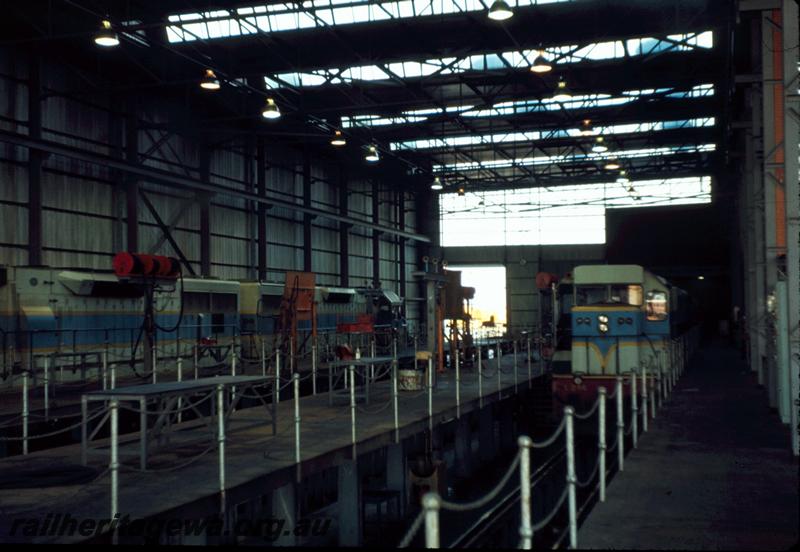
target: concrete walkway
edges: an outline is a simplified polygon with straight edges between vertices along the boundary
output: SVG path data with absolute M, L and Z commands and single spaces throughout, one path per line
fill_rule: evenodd
M 627 456 L 623 473 L 617 474 L 609 487 L 606 504 L 597 504 L 580 530 L 578 542 L 580 548 L 625 549 L 701 549 L 714 550 L 737 549 L 786 549 L 797 544 L 800 515 L 798 511 L 798 459 L 791 454 L 788 429 L 768 407 L 765 391 L 757 387 L 736 350 L 720 345 L 710 345 L 699 351 L 647 433 L 640 438 L 639 447 Z

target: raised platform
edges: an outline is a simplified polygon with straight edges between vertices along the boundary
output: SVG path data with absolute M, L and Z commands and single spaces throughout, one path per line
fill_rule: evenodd
M 698 550 L 703 549 L 785 549 L 798 544 L 798 459 L 791 454 L 788 430 L 768 407 L 765 392 L 757 387 L 736 351 L 724 346 L 709 346 L 697 352 L 669 400 L 659 412 L 649 431 L 640 437 L 639 446 L 626 457 L 624 473 L 617 476 L 609 487 L 606 504 L 598 503 L 580 529 L 578 543 L 581 548 Z
M 217 455 L 212 440 L 201 443 L 191 439 L 180 439 L 181 426 L 172 426 L 177 439 L 168 447 L 149 456 L 147 472 L 136 471 L 137 463 L 128 461 L 119 476 L 119 511 L 133 518 L 149 518 L 170 512 L 189 511 L 203 516 L 214 512 L 219 502 Z M 269 424 L 237 430 L 237 424 L 251 425 L 257 416 L 263 421 L 263 407 L 238 411 L 233 418 L 226 446 L 226 494 L 230 508 L 257 489 L 265 492 L 294 481 L 297 472 L 294 457 L 294 401 L 282 401 L 278 407 L 276 436 Z M 0 541 L 65 542 L 85 540 L 82 536 L 56 537 L 45 535 L 23 536 L 19 527 L 14 537 L 9 536 L 15 519 L 44 519 L 48 514 L 69 513 L 73 518 L 101 520 L 110 517 L 110 477 L 106 474 L 87 484 L 77 485 L 32 486 L 28 488 L 0 490 Z M 351 460 L 350 405 L 328 406 L 327 393 L 301 398 L 301 474 L 309 474 Z M 389 381 L 375 383 L 371 405 L 357 408 L 357 448 L 360 455 L 394 442 L 394 423 Z M 6 473 L 39 467 L 57 470 L 75 466 L 80 460 L 80 445 L 73 445 L 0 460 L 0 471 Z M 429 425 L 427 392 L 402 392 L 400 396 L 399 421 L 401 438 L 423 432 Z M 456 414 L 456 390 L 452 371 L 445 376 L 439 376 L 433 399 L 434 425 L 454 418 Z M 505 355 L 499 381 L 496 375 L 483 379 L 483 405 L 507 398 L 514 392 L 513 358 Z M 461 411 L 463 415 L 479 408 L 478 382 L 475 370 L 462 371 Z M 528 372 L 524 355 L 519 355 L 516 385 L 522 390 L 528 387 Z M 120 436 L 122 459 L 126 448 L 137 447 L 137 432 Z M 108 466 L 108 459 L 94 457 L 92 465 L 102 472 Z M 483 367 L 488 373 L 496 369 L 493 361 Z M 533 378 L 541 376 L 541 369 L 533 365 Z M 179 469 L 174 469 L 196 457 L 196 461 Z

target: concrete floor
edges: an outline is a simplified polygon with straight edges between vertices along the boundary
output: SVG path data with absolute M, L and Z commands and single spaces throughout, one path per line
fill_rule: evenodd
M 719 344 L 703 347 L 695 356 L 669 399 L 651 424 L 649 432 L 640 437 L 638 448 L 626 458 L 624 472 L 616 475 L 608 490 L 607 502 L 596 506 L 580 529 L 578 543 L 580 548 L 649 549 L 756 549 L 786 549 L 798 544 L 798 459 L 791 455 L 788 429 L 768 407 L 765 391 L 757 387 L 738 353 L 729 347 Z

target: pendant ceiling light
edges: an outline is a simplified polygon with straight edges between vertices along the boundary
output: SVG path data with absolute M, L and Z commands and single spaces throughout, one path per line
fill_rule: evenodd
M 100 30 L 94 35 L 94 42 L 98 45 L 104 47 L 113 47 L 118 46 L 120 42 L 117 33 L 112 28 L 111 21 L 107 20 L 102 20 Z
M 205 90 L 215 91 L 220 89 L 220 83 L 217 77 L 212 69 L 206 69 L 203 77 L 200 82 L 200 87 Z
M 492 4 L 488 12 L 488 17 L 493 20 L 500 21 L 509 19 L 513 16 L 513 12 L 509 6 L 505 1 L 501 0 L 495 0 Z
M 341 130 L 334 130 L 334 134 L 330 142 L 330 144 L 337 147 L 341 147 L 346 145 L 346 140 L 344 136 L 341 131 Z
M 267 103 L 262 112 L 262 116 L 267 119 L 274 120 L 280 118 L 281 114 L 280 111 L 273 98 L 268 98 Z

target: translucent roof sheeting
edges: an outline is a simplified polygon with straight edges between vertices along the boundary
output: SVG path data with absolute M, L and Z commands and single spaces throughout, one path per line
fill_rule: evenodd
M 533 131 L 515 132 L 486 135 L 472 135 L 442 138 L 421 139 L 409 141 L 390 143 L 390 150 L 442 149 L 455 147 L 509 143 L 529 142 L 539 140 L 582 137 L 582 129 L 576 127 L 565 129 L 557 129 L 545 131 Z M 708 117 L 685 120 L 648 122 L 593 127 L 594 134 L 600 134 L 605 135 L 646 133 L 685 128 L 694 128 L 713 127 L 715 123 L 715 117 Z
M 382 117 L 378 115 L 367 114 L 341 117 L 343 128 L 383 126 L 406 124 L 426 121 L 431 116 L 443 113 L 459 113 L 463 117 L 472 117 L 476 118 L 515 115 L 536 112 L 556 111 L 561 109 L 572 110 L 581 110 L 605 107 L 621 106 L 638 100 L 659 97 L 670 99 L 679 99 L 711 97 L 715 92 L 713 84 L 700 84 L 688 90 L 669 88 L 624 91 L 618 97 L 607 94 L 595 94 L 575 95 L 570 101 L 558 102 L 550 98 L 517 100 L 498 103 L 488 107 L 477 107 L 473 105 L 451 106 L 444 108 L 431 108 L 407 111 L 396 117 Z
M 613 183 L 536 188 L 472 193 L 460 196 L 454 193 L 441 194 L 440 199 L 441 246 L 446 247 L 469 245 L 474 246 L 560 244 L 605 244 L 605 213 L 607 208 L 700 204 L 711 203 L 711 177 L 703 176 L 660 180 L 636 181 L 624 185 Z
M 471 55 L 462 58 L 454 57 L 431 59 L 420 61 L 404 61 L 358 67 L 321 69 L 308 72 L 286 72 L 265 76 L 265 82 L 268 88 L 320 86 L 324 84 L 334 85 L 362 81 L 381 81 L 393 78 L 408 79 L 437 75 L 450 75 L 466 73 L 529 67 L 540 50 L 525 50 Z M 690 33 L 659 38 L 647 37 L 596 43 L 583 46 L 572 44 L 545 48 L 546 55 L 557 64 L 572 64 L 587 61 L 607 60 L 640 56 L 669 51 L 684 52 L 713 48 L 713 34 L 711 30 L 700 33 Z
M 259 32 L 272 33 L 343 25 L 364 24 L 381 21 L 486 10 L 486 6 L 479 0 L 392 0 L 386 1 L 364 0 L 315 0 L 303 2 L 286 2 L 233 9 L 170 15 L 167 20 L 171 23 L 166 28 L 168 41 L 173 43 L 188 42 L 201 39 L 214 39 L 241 36 Z M 509 0 L 508 5 L 519 7 L 567 2 L 574 0 Z
M 600 162 L 609 159 L 617 159 L 622 160 L 640 158 L 665 156 L 686 153 L 698 153 L 715 151 L 715 144 L 690 145 L 671 147 L 645 148 L 633 150 L 610 151 L 602 153 L 569 153 L 558 155 L 546 155 L 512 159 L 501 159 L 478 162 L 463 162 L 433 166 L 433 173 L 464 172 L 531 166 L 535 166 L 592 161 Z

